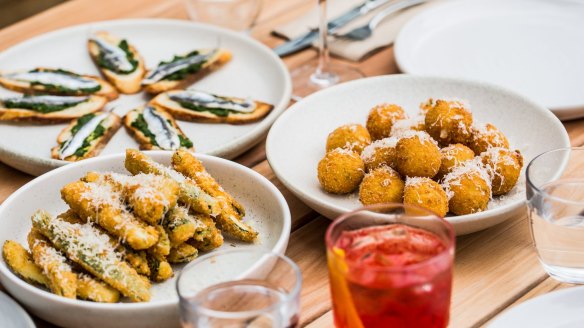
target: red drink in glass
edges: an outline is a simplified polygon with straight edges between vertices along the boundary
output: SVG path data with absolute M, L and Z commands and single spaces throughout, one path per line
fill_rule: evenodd
M 391 207 L 393 214 L 358 211 L 341 218 L 330 227 L 327 236 L 329 268 L 335 325 L 340 328 L 377 327 L 446 327 L 449 320 L 449 314 L 452 274 L 454 236 L 448 223 L 428 212 L 427 216 L 413 215 L 411 211 L 405 212 L 404 205 L 382 205 Z M 388 220 L 379 220 L 383 217 Z

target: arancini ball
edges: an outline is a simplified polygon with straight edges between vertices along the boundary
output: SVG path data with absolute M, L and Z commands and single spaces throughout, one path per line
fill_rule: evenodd
M 488 203 L 491 197 L 491 187 L 489 174 L 483 166 L 479 159 L 464 162 L 455 168 L 445 176 L 441 184 L 447 194 L 449 201 L 449 211 L 456 215 L 464 215 L 483 211 L 487 209 Z
M 402 107 L 392 104 L 386 104 L 375 105 L 370 111 L 367 119 L 366 126 L 373 140 L 379 140 L 390 136 L 391 128 L 396 121 L 406 118 L 406 115 Z
M 389 137 L 391 138 L 386 138 L 375 141 L 366 147 L 361 154 L 361 157 L 364 162 L 365 166 L 367 172 L 371 171 L 376 168 L 383 165 L 387 165 L 393 168 L 395 167 L 396 145 L 398 139 L 393 137 Z
M 472 114 L 461 101 L 449 100 L 436 100 L 434 106 L 426 112 L 425 121 L 425 126 L 426 130 L 436 141 L 445 146 L 454 143 L 460 143 L 467 144 L 471 137 L 471 129 L 473 121 Z
M 365 147 L 371 143 L 371 137 L 367 129 L 360 124 L 347 124 L 337 128 L 328 135 L 326 146 L 326 151 L 328 152 L 337 148 L 341 148 L 354 151 L 360 154 Z
M 364 164 L 360 156 L 355 152 L 341 148 L 337 148 L 325 154 L 324 158 L 319 161 L 318 166 L 318 180 L 325 191 L 337 194 L 344 194 L 352 192 L 358 188 L 364 176 Z
M 426 132 L 420 131 L 414 131 L 410 130 L 401 135 L 399 140 L 396 145 L 396 169 L 402 176 L 419 177 L 426 177 L 431 178 L 435 176 L 439 169 L 441 164 L 441 158 L 440 149 L 436 143 Z
M 448 198 L 441 185 L 429 178 L 419 177 L 408 177 L 405 183 L 403 204 L 415 205 L 429 210 L 441 217 L 445 217 L 448 211 Z
M 403 198 L 404 187 L 404 183 L 397 172 L 388 166 L 381 166 L 366 174 L 359 188 L 359 200 L 365 205 L 390 202 L 401 203 Z
M 394 136 L 402 134 L 406 131 L 410 130 L 421 131 L 425 131 L 425 119 L 423 115 L 416 115 L 416 116 L 409 118 L 396 121 L 393 125 L 391 129 L 391 136 Z
M 444 148 L 440 149 L 441 157 L 441 165 L 437 175 L 435 176 L 438 178 L 442 178 L 447 174 L 456 166 L 463 162 L 468 160 L 472 160 L 475 156 L 474 152 L 466 146 L 461 144 L 452 144 Z
M 506 148 L 497 147 L 499 148 L 491 148 L 481 154 L 482 162 L 487 169 L 491 178 L 492 192 L 495 196 L 506 194 L 508 192 L 514 187 L 518 180 L 523 166 L 523 158 L 521 154 L 518 150 L 513 151 Z
M 477 156 L 486 151 L 492 147 L 496 147 L 509 148 L 509 144 L 508 140 L 504 134 L 495 126 L 489 123 L 484 125 L 480 125 L 473 127 L 472 131 L 472 135 L 470 140 L 468 144 L 469 148 L 472 149 Z

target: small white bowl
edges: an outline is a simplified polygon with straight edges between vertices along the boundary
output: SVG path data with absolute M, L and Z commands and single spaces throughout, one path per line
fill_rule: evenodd
M 45 320 L 60 326 L 69 327 L 173 327 L 179 325 L 178 310 L 178 298 L 175 288 L 176 277 L 181 267 L 174 265 L 175 277 L 165 282 L 153 284 L 151 301 L 146 303 L 127 303 L 103 304 L 60 297 L 23 281 L 11 272 L 2 258 L 0 262 L 0 281 L 7 291 L 32 313 Z M 197 158 L 201 160 L 212 176 L 246 208 L 246 221 L 259 231 L 259 241 L 253 244 L 246 244 L 226 238 L 223 248 L 247 248 L 268 249 L 283 255 L 288 243 L 291 226 L 290 212 L 287 203 L 278 189 L 267 179 L 258 173 L 242 165 L 216 157 L 198 154 Z M 89 171 L 108 171 L 127 173 L 124 167 L 124 154 L 117 154 L 94 158 L 62 167 L 45 174 L 33 180 L 12 194 L 0 207 L 0 244 L 9 239 L 17 241 L 26 246 L 26 237 L 31 226 L 30 217 L 36 209 L 44 209 L 55 215 L 67 209 L 66 205 L 60 198 L 60 190 L 62 186 L 79 178 Z M 146 152 L 156 161 L 166 165 L 170 163 L 171 152 L 159 151 Z
M 465 100 L 470 105 L 475 122 L 492 123 L 505 133 L 512 148 L 520 150 L 524 157 L 524 168 L 534 156 L 548 150 L 569 146 L 569 138 L 561 122 L 547 109 L 513 92 L 490 84 L 454 79 L 405 75 L 392 75 L 362 79 L 338 85 L 316 93 L 291 106 L 275 123 L 269 133 L 266 146 L 267 158 L 276 176 L 299 198 L 319 213 L 331 219 L 362 206 L 356 193 L 348 195 L 334 195 L 326 192 L 321 188 L 317 178 L 318 161 L 324 157 L 327 135 L 341 125 L 351 123 L 365 124 L 370 109 L 375 105 L 386 102 L 400 105 L 410 114 L 417 114 L 420 104 L 430 98 L 457 98 Z M 446 217 L 454 225 L 457 235 L 467 234 L 487 228 L 525 211 L 524 178 L 520 178 L 514 196 L 500 201 L 498 205 L 483 212 L 467 215 Z

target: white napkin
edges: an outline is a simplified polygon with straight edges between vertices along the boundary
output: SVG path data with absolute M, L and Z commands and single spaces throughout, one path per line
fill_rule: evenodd
M 444 0 L 431 0 L 426 3 L 415 6 L 398 12 L 389 16 L 379 24 L 373 32 L 372 36 L 362 41 L 350 41 L 342 40 L 337 38 L 329 37 L 329 47 L 332 54 L 354 61 L 358 61 L 368 56 L 377 50 L 391 45 L 394 41 L 402 26 L 411 18 L 420 12 Z M 301 36 L 318 26 L 318 14 L 317 1 L 315 0 L 315 8 L 301 17 L 289 23 L 277 27 L 274 31 L 275 34 L 291 39 Z M 341 15 L 352 8 L 361 4 L 365 0 L 327 0 L 327 15 L 330 20 Z M 373 16 L 381 11 L 391 3 L 394 3 L 401 0 L 395 0 L 369 13 L 354 20 L 335 32 L 341 34 L 348 32 L 357 27 L 363 26 L 369 22 Z M 317 40 L 312 46 L 317 46 Z

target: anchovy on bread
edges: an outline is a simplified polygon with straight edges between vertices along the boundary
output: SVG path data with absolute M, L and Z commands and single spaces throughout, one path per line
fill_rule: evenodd
M 106 98 L 99 96 L 79 96 L 29 95 L 23 96 L 0 98 L 0 121 L 28 121 L 48 124 L 68 121 L 82 116 L 86 114 L 96 112 L 102 109 L 107 102 Z

